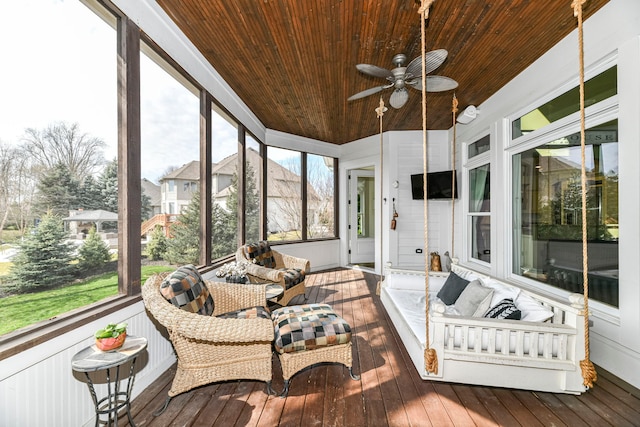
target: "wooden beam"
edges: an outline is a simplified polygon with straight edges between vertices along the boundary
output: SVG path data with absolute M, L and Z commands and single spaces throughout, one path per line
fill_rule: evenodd
M 140 111 L 140 30 L 135 23 L 125 16 L 119 20 L 118 31 L 118 61 L 117 65 L 118 91 L 118 282 L 119 292 L 130 296 L 140 293 L 141 238 L 140 234 L 141 220 L 141 134 Z

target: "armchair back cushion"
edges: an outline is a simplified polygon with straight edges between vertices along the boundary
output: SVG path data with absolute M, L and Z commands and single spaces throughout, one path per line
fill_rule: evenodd
M 245 255 L 248 260 L 267 268 L 276 268 L 276 262 L 272 251 L 269 244 L 267 240 L 263 240 L 256 243 L 250 244 L 245 244 L 244 249 Z
M 164 279 L 160 287 L 160 291 L 165 298 L 174 305 L 188 312 L 197 313 L 202 315 L 211 316 L 214 310 L 214 301 L 200 274 L 194 266 L 190 264 L 179 268 Z

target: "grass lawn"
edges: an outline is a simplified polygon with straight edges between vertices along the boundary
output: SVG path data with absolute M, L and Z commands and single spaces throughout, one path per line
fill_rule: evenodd
M 105 274 L 61 288 L 34 293 L 8 296 L 0 299 L 0 336 L 18 329 L 58 315 L 99 301 L 107 297 L 117 295 L 118 290 L 117 281 L 117 272 Z M 141 283 L 154 273 L 173 270 L 175 268 L 168 266 L 143 266 L 141 272 Z

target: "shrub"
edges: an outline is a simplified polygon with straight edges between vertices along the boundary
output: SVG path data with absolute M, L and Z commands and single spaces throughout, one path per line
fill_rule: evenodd
M 154 261 L 160 260 L 164 258 L 167 250 L 167 239 L 163 230 L 162 227 L 158 226 L 159 227 L 155 227 L 151 235 L 151 239 L 147 246 L 147 251 L 150 259 Z
M 84 243 L 79 250 L 79 270 L 92 270 L 102 266 L 112 258 L 109 251 L 109 246 L 101 239 L 100 235 L 96 232 L 95 227 L 92 227 Z

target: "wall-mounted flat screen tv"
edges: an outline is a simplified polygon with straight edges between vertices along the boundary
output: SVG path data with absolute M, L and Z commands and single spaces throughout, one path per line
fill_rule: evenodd
M 457 183 L 457 177 L 455 177 L 453 184 L 453 192 L 452 189 L 452 171 L 431 172 L 427 174 L 427 199 L 451 199 L 453 193 L 455 198 L 458 198 Z M 423 188 L 423 173 L 411 175 L 412 196 L 414 200 L 420 200 L 424 199 Z

